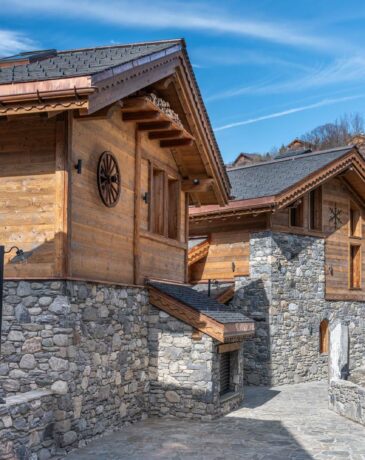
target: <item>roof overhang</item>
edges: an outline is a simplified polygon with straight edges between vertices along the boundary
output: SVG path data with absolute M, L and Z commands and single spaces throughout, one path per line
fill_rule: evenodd
M 109 69 L 93 75 L 32 82 L 6 84 L 0 85 L 0 117 L 11 117 L 17 115 L 37 113 L 58 112 L 78 109 L 83 116 L 91 115 L 151 85 L 172 76 L 180 97 L 188 105 L 187 110 L 189 114 L 189 125 L 188 130 L 195 140 L 194 147 L 201 159 L 204 172 L 202 179 L 212 179 L 211 183 L 205 183 L 210 192 L 210 196 L 205 189 L 206 198 L 205 203 L 214 202 L 222 206 L 227 205 L 230 189 L 229 180 L 215 138 L 183 41 L 172 43 L 169 48 Z M 204 194 L 198 187 L 195 191 L 191 191 L 191 196 Z M 192 200 L 199 205 L 200 199 Z M 185 175 L 186 180 L 191 177 Z
M 149 289 L 150 296 L 149 300 L 152 305 L 164 311 L 179 320 L 191 326 L 195 329 L 217 340 L 222 343 L 241 341 L 254 335 L 255 331 L 255 325 L 254 321 L 250 321 L 237 323 L 221 323 L 206 315 L 173 298 L 162 292 L 150 286 Z
M 292 203 L 305 193 L 317 187 L 332 178 L 339 175 L 343 178 L 348 181 L 350 187 L 354 176 L 358 177 L 364 185 L 365 183 L 365 161 L 355 146 L 352 150 L 301 180 L 276 195 L 269 196 L 245 200 L 231 200 L 227 206 L 223 208 L 214 205 L 197 208 L 190 207 L 189 211 L 189 215 L 191 223 L 197 223 L 206 220 L 210 220 L 219 219 L 223 217 L 227 218 L 242 215 L 256 215 L 261 213 L 274 212 L 279 209 L 284 208 Z M 365 187 L 361 190 L 356 184 L 353 191 L 357 193 L 365 200 Z

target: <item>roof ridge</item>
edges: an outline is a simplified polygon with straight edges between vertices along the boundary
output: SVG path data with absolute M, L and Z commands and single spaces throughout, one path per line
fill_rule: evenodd
M 280 163 L 286 161 L 293 161 L 300 159 L 304 157 L 309 157 L 321 154 L 329 153 L 344 150 L 350 150 L 356 146 L 353 145 L 344 146 L 319 151 L 311 152 L 299 155 L 295 155 L 284 158 L 275 159 L 261 162 L 250 165 L 245 165 L 234 167 L 228 167 L 226 172 L 242 169 L 246 169 L 256 167 L 264 166 L 264 165 Z
M 90 47 L 82 48 L 78 48 L 65 50 L 57 51 L 57 54 L 63 54 L 73 52 L 93 50 L 101 49 L 120 48 L 125 48 L 146 45 L 168 44 L 170 43 L 173 44 L 179 43 L 185 45 L 185 41 L 183 37 L 178 39 L 174 39 L 160 40 L 141 42 L 132 42 L 124 44 L 120 44 L 106 45 Z

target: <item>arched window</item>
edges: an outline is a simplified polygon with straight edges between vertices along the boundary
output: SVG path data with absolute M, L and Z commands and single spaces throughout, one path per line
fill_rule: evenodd
M 329 345 L 329 323 L 327 319 L 325 319 L 321 321 L 320 326 L 320 342 L 319 346 L 320 350 L 320 353 L 328 353 Z

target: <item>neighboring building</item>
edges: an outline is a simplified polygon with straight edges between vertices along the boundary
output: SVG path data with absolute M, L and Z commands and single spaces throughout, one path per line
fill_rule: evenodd
M 190 209 L 190 235 L 196 239 L 189 256 L 189 281 L 201 290 L 207 290 L 207 283 L 216 288 L 211 293 L 256 321 L 256 337 L 244 345 L 244 379 L 251 384 L 275 385 L 320 379 L 327 377 L 329 331 L 339 322 L 348 327 L 350 340 L 350 363 L 342 369 L 343 375 L 362 364 L 365 356 L 364 316 L 365 312 L 365 230 L 364 226 L 365 208 L 365 161 L 356 148 L 350 146 L 330 150 L 297 154 L 250 166 L 228 169 L 234 199 L 224 208 L 212 205 Z
M 265 160 L 265 156 L 257 153 L 240 153 L 236 158 L 231 164 L 227 165 L 227 167 L 232 167 L 243 166 L 263 161 Z
M 312 145 L 310 143 L 297 138 L 296 138 L 288 144 L 286 148 L 288 151 L 295 150 L 311 149 L 312 147 Z
M 0 407 L 0 457 L 49 458 L 57 448 L 70 449 L 103 432 L 152 414 L 212 418 L 236 406 L 242 400 L 242 340 L 254 331 L 253 321 L 186 287 L 188 247 L 188 205 L 226 205 L 230 191 L 229 182 L 189 60 L 183 40 L 168 41 L 65 51 L 48 50 L 0 59 L 0 183 L 2 206 L 0 226 L 0 242 L 7 250 L 16 245 L 25 251 L 25 260 L 11 252 L 6 254 L 0 384 L 6 395 L 6 405 Z

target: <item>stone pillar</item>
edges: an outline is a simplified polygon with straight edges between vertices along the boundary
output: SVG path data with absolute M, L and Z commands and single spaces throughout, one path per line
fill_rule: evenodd
M 333 327 L 330 332 L 330 349 L 329 372 L 329 380 L 338 380 L 344 378 L 346 379 L 349 368 L 349 335 L 348 326 L 342 323 L 339 323 Z

